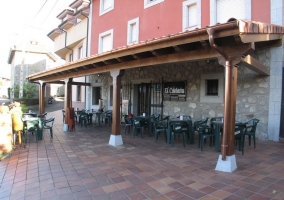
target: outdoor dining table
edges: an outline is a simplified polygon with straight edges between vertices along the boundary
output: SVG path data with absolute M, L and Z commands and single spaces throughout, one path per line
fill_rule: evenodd
M 221 128 L 223 128 L 224 122 L 222 121 L 212 121 L 211 124 L 213 125 L 213 129 L 215 134 L 215 150 L 216 152 L 220 152 L 221 140 L 220 142 L 221 138 Z M 235 122 L 235 125 L 242 125 L 245 123 L 239 122 Z
M 24 113 L 22 114 L 23 118 L 30 117 L 37 117 L 38 114 L 37 113 L 29 112 L 28 113 Z
M 194 133 L 192 129 L 192 120 L 188 118 L 184 118 L 183 120 L 180 120 L 180 118 L 172 118 L 174 119 L 169 119 L 168 121 L 167 132 L 166 130 L 167 134 L 167 142 L 169 145 L 171 140 L 170 136 L 171 138 L 172 127 L 171 122 L 177 122 L 182 121 L 186 122 L 188 126 L 187 127 L 187 140 L 189 140 L 190 144 L 194 144 Z

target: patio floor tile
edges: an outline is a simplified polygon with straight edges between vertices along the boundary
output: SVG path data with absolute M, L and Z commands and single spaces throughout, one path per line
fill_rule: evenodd
M 55 122 L 53 127 L 54 137 L 51 141 L 47 130 L 43 132 L 43 139 L 36 144 L 34 135 L 29 133 L 26 148 L 16 146 L 11 157 L 5 159 L 0 162 L 0 199 L 37 199 L 57 199 L 61 200 L 84 199 L 107 200 L 114 199 L 118 200 L 143 199 L 163 200 L 167 199 L 182 200 L 198 199 L 202 200 L 227 199 L 237 199 L 264 200 L 269 199 L 284 200 L 284 158 L 282 152 L 284 147 L 284 143 L 257 140 L 257 148 L 255 149 L 246 142 L 244 156 L 235 147 L 235 153 L 238 168 L 231 173 L 216 171 L 215 167 L 219 154 L 209 144 L 205 144 L 204 151 L 200 151 L 196 144 L 188 144 L 183 149 L 182 140 L 176 138 L 174 147 L 165 143 L 164 135 L 160 134 L 159 141 L 155 144 L 153 134 L 149 137 L 146 133 L 143 140 L 140 136 L 132 138 L 130 134 L 122 135 L 124 145 L 115 147 L 108 145 L 111 130 L 110 126 L 93 127 L 94 125 L 80 128 L 77 123 L 74 132 L 63 132 L 62 115 L 61 110 L 48 113 L 48 117 L 55 116 Z M 124 129 L 122 124 L 121 128 L 123 134 Z

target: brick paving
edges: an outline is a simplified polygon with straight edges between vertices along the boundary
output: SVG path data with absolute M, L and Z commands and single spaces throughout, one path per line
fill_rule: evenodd
M 84 199 L 106 200 L 111 199 L 124 200 L 152 199 L 156 200 L 173 199 L 203 199 L 249 199 L 254 200 L 275 199 L 284 200 L 284 143 L 268 141 L 257 141 L 256 150 L 246 142 L 244 156 L 236 149 L 236 154 L 238 169 L 231 173 L 222 172 L 214 170 L 219 155 L 207 143 L 203 152 L 198 149 L 197 144 L 191 145 L 187 144 L 183 149 L 181 138 L 177 138 L 173 147 L 165 143 L 162 133 L 157 143 L 154 142 L 154 137 L 148 137 L 144 134 L 144 140 L 140 137 L 133 138 L 128 134 L 124 135 L 124 126 L 121 129 L 124 145 L 116 147 L 108 145 L 111 130 L 109 126 L 95 127 L 93 125 L 86 128 L 77 125 L 74 132 L 63 132 L 61 111 L 50 112 L 47 117 L 55 116 L 54 137 L 51 141 L 47 130 L 43 132 L 43 140 L 36 143 L 34 136 L 30 134 L 26 148 L 16 148 L 11 157 L 5 159 L 0 162 L 0 199 L 57 199 L 61 200 Z

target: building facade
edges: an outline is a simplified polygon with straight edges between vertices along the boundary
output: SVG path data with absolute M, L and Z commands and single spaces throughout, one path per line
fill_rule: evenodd
M 199 120 L 204 117 L 224 116 L 224 80 L 224 68 L 216 57 L 197 60 L 159 64 L 144 65 L 142 61 L 133 68 L 128 67 L 128 61 L 139 61 L 149 57 L 153 58 L 172 53 L 189 51 L 200 47 L 206 49 L 211 45 L 201 37 L 198 43 L 190 45 L 173 45 L 173 49 L 162 48 L 144 53 L 130 52 L 128 56 L 120 58 L 119 52 L 116 59 L 103 60 L 104 55 L 113 54 L 121 49 L 133 49 L 143 43 L 146 49 L 147 43 L 153 43 L 161 38 L 170 37 L 182 32 L 186 33 L 211 26 L 215 26 L 238 19 L 283 26 L 283 1 L 279 0 L 186 0 L 141 0 L 137 1 L 125 0 L 94 0 L 85 5 L 90 7 L 88 18 L 82 18 L 80 23 L 75 23 L 78 18 L 75 14 L 77 9 L 64 11 L 60 16 L 64 19 L 58 29 L 54 29 L 49 35 L 55 41 L 55 52 L 67 61 L 70 55 L 74 56 L 81 45 L 88 45 L 89 52 L 85 55 L 102 58 L 99 62 L 85 69 L 105 67 L 100 73 L 88 74 L 83 82 L 91 83 L 91 87 L 86 87 L 84 95 L 86 99 L 85 108 L 97 110 L 99 105 L 99 99 L 103 99 L 104 110 L 109 110 L 113 109 L 113 78 L 109 72 L 112 65 L 123 62 L 125 66 L 124 74 L 121 78 L 122 82 L 120 104 L 127 104 L 127 111 L 121 110 L 121 116 L 127 112 L 135 115 L 159 113 L 164 116 L 169 115 L 173 117 L 185 114 L 189 115 L 195 120 Z M 279 141 L 279 136 L 283 137 L 283 116 L 281 120 L 283 84 L 283 47 L 282 43 L 265 45 L 260 42 L 256 46 L 250 56 L 257 60 L 264 66 L 268 68 L 269 73 L 264 75 L 256 72 L 243 62 L 238 64 L 238 76 L 236 110 L 236 121 L 246 121 L 251 118 L 259 118 L 260 122 L 257 129 L 257 136 L 261 139 Z M 241 43 L 242 35 L 235 37 L 235 44 Z M 84 1 L 75 1 L 74 4 L 83 5 Z M 173 88 L 176 90 L 170 92 L 164 88 Z M 223 45 L 221 39 L 216 43 Z M 78 93 L 74 96 L 73 90 L 73 103 Z M 78 32 L 74 28 L 81 26 Z M 87 24 L 83 25 L 83 19 Z M 74 29 L 74 35 L 70 32 Z M 256 33 L 262 33 L 258 29 Z
M 65 9 L 56 17 L 61 20 L 61 22 L 58 27 L 51 31 L 48 35 L 54 42 L 54 49 L 56 54 L 60 57 L 67 62 L 72 62 L 84 58 L 88 55 L 88 43 L 89 19 L 89 6 L 90 2 L 87 0 L 76 0 L 69 5 L 70 9 Z M 86 87 L 79 85 L 72 85 L 72 106 L 81 109 L 85 108 L 85 95 Z M 86 77 L 77 77 L 72 81 L 79 82 L 86 82 Z M 60 86 L 62 87 L 57 89 L 59 91 L 58 95 L 63 96 L 64 86 Z
M 274 1 L 264 0 L 260 1 L 252 0 L 242 0 L 238 1 L 230 0 L 178 0 L 174 1 L 164 0 L 158 0 L 152 1 L 148 0 L 134 1 L 124 0 L 120 1 L 110 0 L 101 0 L 92 2 L 91 55 L 152 39 L 157 38 L 171 34 L 226 22 L 231 18 L 242 19 L 283 25 L 282 16 L 283 10 L 281 1 Z M 155 108 L 138 111 L 145 102 L 141 100 L 137 91 L 141 87 L 141 83 L 181 81 L 186 80 L 186 102 L 172 101 L 164 101 L 163 115 L 177 116 L 183 114 L 189 114 L 195 119 L 207 117 L 223 116 L 223 86 L 224 68 L 218 64 L 217 60 L 208 60 L 199 62 L 171 64 L 148 68 L 127 69 L 122 79 L 126 88 L 130 83 L 131 93 L 124 98 L 132 99 L 130 110 L 135 116 L 144 112 L 151 113 L 155 112 Z M 282 80 L 283 67 L 281 62 L 283 58 L 283 46 L 256 50 L 254 55 L 266 66 L 270 68 L 270 76 L 262 76 L 241 65 L 239 67 L 238 91 L 237 100 L 237 120 L 244 121 L 251 117 L 259 118 L 261 122 L 258 127 L 257 133 L 259 138 L 278 141 L 280 132 Z M 105 76 L 97 77 L 97 75 L 90 76 L 89 80 L 94 88 L 89 89 L 89 99 L 95 98 L 94 91 L 99 90 L 95 87 L 101 87 L 102 97 L 107 109 L 111 109 L 112 90 L 110 74 Z M 219 99 L 215 96 L 205 94 L 206 84 L 213 76 L 215 80 L 219 80 Z M 152 93 L 149 102 L 153 104 L 161 102 L 153 102 L 153 98 L 157 95 Z M 88 106 L 94 108 L 98 106 L 89 100 Z
M 7 63 L 11 65 L 11 81 L 10 88 L 14 88 L 19 86 L 20 89 L 19 94 L 14 94 L 13 89 L 11 91 L 11 98 L 14 98 L 15 95 L 23 98 L 22 88 L 23 84 L 27 82 L 25 78 L 26 76 L 46 70 L 50 69 L 56 66 L 57 59 L 54 54 L 48 51 L 46 47 L 36 41 L 30 41 L 23 44 L 13 46 L 10 51 Z M 50 93 L 50 89 L 47 89 L 48 93 L 46 93 L 49 97 Z

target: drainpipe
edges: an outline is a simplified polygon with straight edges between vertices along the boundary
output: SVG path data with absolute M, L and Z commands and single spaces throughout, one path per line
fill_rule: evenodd
M 67 34 L 66 30 L 63 29 L 59 27 L 58 28 L 65 33 L 65 47 L 64 45 L 65 48 L 70 50 L 71 51 L 73 56 L 75 56 L 73 54 L 73 50 L 71 48 L 67 47 Z
M 221 56 L 223 56 L 226 61 L 226 66 L 231 65 L 232 63 L 229 59 L 226 53 L 217 46 L 214 42 L 214 38 L 213 33 L 214 35 L 214 29 L 212 28 L 207 28 L 207 32 L 209 36 L 209 42 L 212 48 L 216 50 Z M 223 133 L 221 148 L 222 160 L 225 161 L 226 159 L 226 148 L 228 148 L 227 139 L 227 133 L 225 133 L 224 135 Z M 226 108 L 225 107 L 224 114 L 224 119 L 226 119 L 225 125 L 228 126 L 227 123 L 227 119 L 229 119 L 229 111 L 228 113 Z M 227 96 L 225 96 L 225 103 L 227 106 L 227 101 L 229 101 Z M 225 80 L 225 84 L 227 84 L 228 81 L 230 82 L 231 80 Z M 230 94 L 232 93 L 230 91 L 226 91 Z M 228 129 L 224 127 L 223 131 Z M 231 90 L 231 88 L 226 88 L 229 90 Z M 226 72 L 227 74 L 227 69 Z
M 89 17 L 83 14 L 82 10 L 81 8 L 80 12 L 83 16 L 87 18 L 87 28 L 86 43 L 86 58 L 88 55 L 88 41 L 89 37 L 88 39 L 89 35 Z M 86 99 L 87 93 L 86 95 L 87 90 L 86 88 L 87 86 L 85 85 L 85 108 L 87 108 L 87 103 Z M 89 3 L 88 7 L 90 8 L 90 7 L 92 0 L 90 0 Z M 85 76 L 85 82 L 86 84 L 86 77 L 88 76 Z
M 68 47 L 67 46 L 67 34 L 66 30 L 63 29 L 59 27 L 58 28 L 65 33 L 65 48 L 70 50 L 72 53 L 72 59 L 73 59 L 74 55 L 73 53 L 73 49 L 72 49 Z M 65 95 L 67 95 L 66 93 Z M 72 97 L 70 98 L 72 99 Z M 72 100 L 70 101 L 72 102 Z M 72 61 L 73 61 L 73 60 L 72 60 Z
M 88 55 L 88 40 L 89 26 L 89 17 L 83 14 L 82 10 L 81 8 L 80 12 L 83 16 L 87 18 L 87 28 L 86 43 L 86 58 Z M 86 88 L 87 86 L 85 85 L 85 108 L 87 108 L 87 103 L 86 98 L 87 94 L 86 96 L 87 89 Z M 85 82 L 86 84 L 86 80 L 87 76 L 85 76 Z M 88 6 L 90 6 L 91 2 L 91 0 L 90 1 Z

